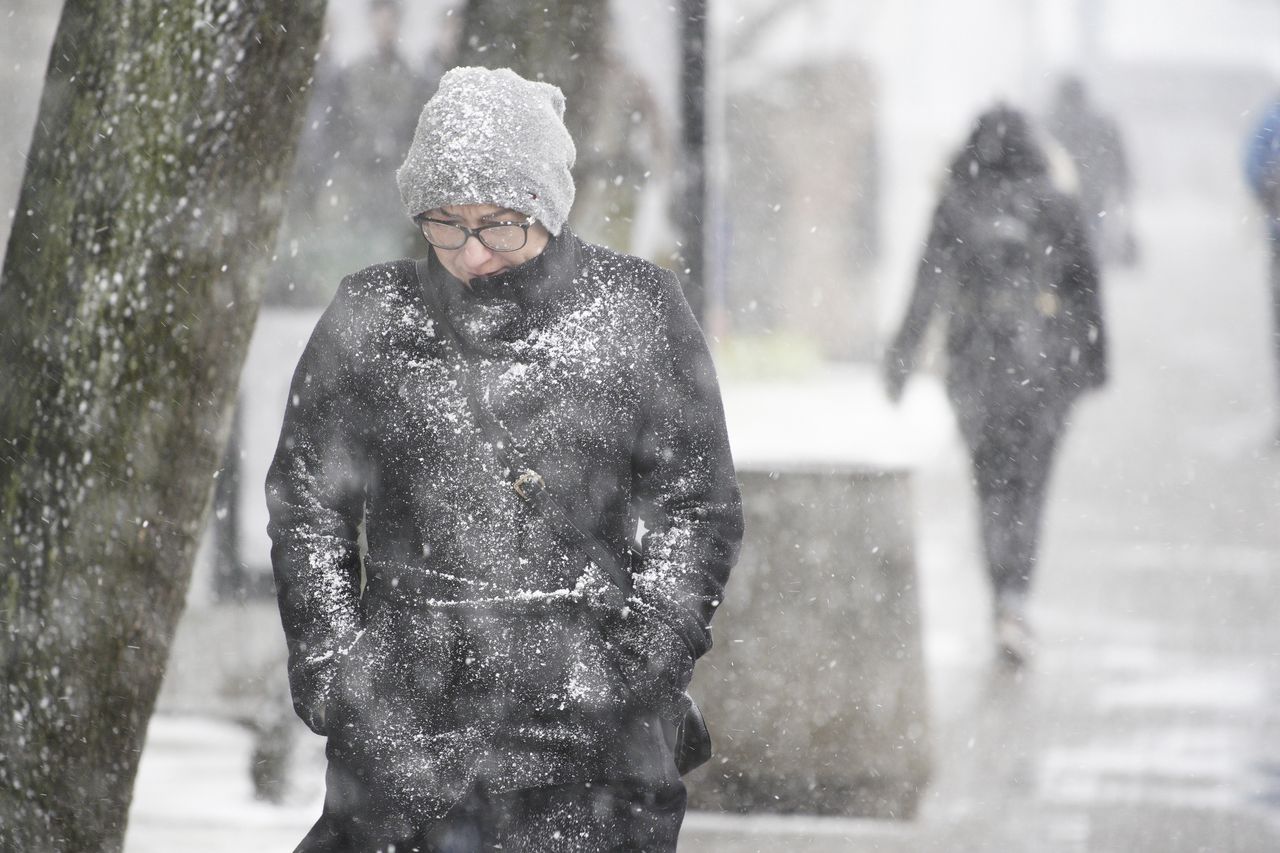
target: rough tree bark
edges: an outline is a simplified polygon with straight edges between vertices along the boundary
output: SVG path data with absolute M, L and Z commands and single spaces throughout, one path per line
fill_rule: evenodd
M 121 849 L 138 757 L 188 583 L 197 536 L 208 506 L 240 367 L 256 313 L 262 267 L 268 261 L 323 19 L 325 0 L 67 0 L 52 50 L 40 112 L 0 285 L 0 707 L 0 851 L 113 851 Z

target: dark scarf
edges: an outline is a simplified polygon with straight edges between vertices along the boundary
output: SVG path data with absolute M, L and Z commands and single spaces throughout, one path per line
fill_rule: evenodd
M 552 314 L 555 304 L 569 293 L 578 265 L 581 250 L 579 240 L 566 228 L 558 235 L 552 236 L 540 254 L 521 265 L 488 277 L 473 279 L 469 285 L 452 276 L 437 259 L 433 250 L 429 257 L 427 295 L 434 305 L 453 326 L 465 345 L 476 354 L 493 358 L 508 355 L 512 344 L 522 342 Z

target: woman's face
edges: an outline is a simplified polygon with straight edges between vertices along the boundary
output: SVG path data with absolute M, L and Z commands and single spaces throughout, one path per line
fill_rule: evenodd
M 521 265 L 539 255 L 545 248 L 550 236 L 545 227 L 536 222 L 527 228 L 527 240 L 521 248 L 504 252 L 492 250 L 471 234 L 459 249 L 445 249 L 433 244 L 432 249 L 442 265 L 456 279 L 469 284 L 473 279 L 491 276 Z M 524 214 L 492 204 L 447 205 L 430 211 L 424 215 L 429 219 L 446 222 L 472 229 L 504 223 L 524 224 L 530 219 Z

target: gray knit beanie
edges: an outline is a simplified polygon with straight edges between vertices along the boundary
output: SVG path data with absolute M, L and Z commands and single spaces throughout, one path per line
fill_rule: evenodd
M 558 234 L 567 219 L 576 192 L 570 170 L 575 161 L 576 150 L 562 119 L 566 101 L 558 86 L 526 80 L 509 69 L 490 70 L 478 67 L 457 67 L 444 74 L 436 94 L 425 104 L 407 155 L 396 176 L 405 210 L 412 217 L 440 206 L 462 204 L 494 204 L 533 216 L 553 234 Z

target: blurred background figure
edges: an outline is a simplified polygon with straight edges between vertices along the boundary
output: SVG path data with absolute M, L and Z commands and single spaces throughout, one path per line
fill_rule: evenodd
M 1277 94 L 1264 111 L 1263 118 L 1252 131 L 1248 141 L 1246 159 L 1246 178 L 1252 192 L 1264 211 L 1267 224 L 1271 251 L 1270 282 L 1273 316 L 1272 332 L 1278 375 L 1280 377 L 1280 94 Z M 1275 438 L 1280 443 L 1280 431 Z
M 932 316 L 942 314 L 947 328 L 947 391 L 970 457 L 979 503 L 983 547 L 994 595 L 997 644 L 1005 660 L 1016 665 L 1025 661 L 1032 648 L 1025 607 L 1036 561 L 1040 522 L 1055 449 L 1077 395 L 1106 381 L 1105 345 L 1096 267 L 1077 203 L 1051 186 L 1046 160 L 1023 114 L 1002 104 L 982 114 L 950 167 L 948 181 L 935 213 L 906 316 L 884 362 L 884 378 L 890 399 L 899 400 Z
M 574 171 L 578 191 L 571 223 L 584 237 L 622 251 L 660 259 L 674 258 L 679 237 L 671 226 L 673 219 L 660 206 L 678 204 L 678 196 L 669 184 L 677 150 L 668 117 L 649 84 L 621 52 L 616 43 L 615 27 L 610 26 L 592 77 L 592 85 L 598 88 L 598 98 L 610 108 L 596 111 L 582 127 L 582 141 Z
M 368 0 L 366 11 L 373 47 L 344 66 L 338 66 L 327 41 L 318 61 L 304 131 L 299 144 L 287 213 L 278 244 L 279 263 L 275 266 L 265 299 L 274 304 L 323 305 L 333 293 L 332 269 L 355 269 L 387 257 L 409 257 L 419 251 L 420 236 L 404 222 L 396 189 L 388 176 L 414 133 L 416 118 L 403 104 L 424 102 L 434 91 L 443 70 L 437 55 L 429 53 L 421 70 L 410 64 L 401 53 L 402 6 L 399 0 Z
M 1130 171 L 1123 140 L 1118 124 L 1091 101 L 1083 80 L 1075 75 L 1067 75 L 1060 81 L 1046 123 L 1048 130 L 1070 157 L 1076 174 L 1081 207 L 1099 262 L 1134 265 L 1138 252 L 1130 215 Z
M 370 0 L 368 14 L 374 41 L 372 49 L 345 68 L 332 95 L 337 97 L 333 105 L 337 120 L 326 125 L 333 135 L 328 147 L 334 152 L 335 183 L 350 220 L 361 233 L 369 235 L 387 231 L 386 226 L 395 225 L 393 233 L 403 236 L 392 257 L 404 257 L 420 250 L 418 236 L 405 226 L 395 186 L 388 179 L 388 170 L 398 162 L 416 127 L 416 116 L 404 106 L 422 101 L 432 95 L 442 70 L 431 66 L 420 75 L 401 55 L 398 43 L 402 20 L 400 0 Z

